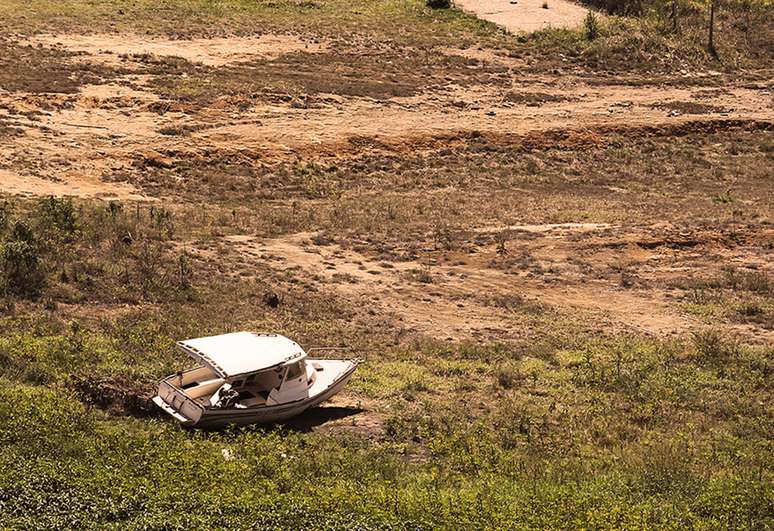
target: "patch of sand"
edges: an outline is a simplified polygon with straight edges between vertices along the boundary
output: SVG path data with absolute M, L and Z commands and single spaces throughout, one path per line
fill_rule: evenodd
M 141 195 L 130 185 L 123 183 L 108 183 L 85 176 L 78 178 L 65 177 L 58 181 L 49 180 L 34 176 L 20 175 L 7 170 L 0 169 L 0 193 L 13 195 L 54 196 L 65 196 L 98 198 L 122 200 L 141 200 L 146 198 Z
M 310 40 L 305 40 L 295 35 L 266 35 L 246 37 L 229 37 L 206 39 L 174 40 L 127 34 L 72 35 L 68 34 L 43 34 L 30 38 L 28 44 L 65 49 L 88 54 L 87 60 L 104 64 L 114 64 L 120 62 L 121 56 L 149 54 L 164 57 L 177 57 L 211 66 L 218 66 L 257 59 L 272 59 L 288 53 L 300 51 L 317 54 L 327 48 L 324 44 Z
M 324 285 L 333 286 L 343 296 L 395 316 L 404 329 L 443 339 L 466 340 L 515 339 L 523 334 L 517 317 L 512 311 L 487 303 L 486 299 L 498 296 L 516 297 L 549 305 L 562 312 L 579 313 L 607 325 L 661 336 L 684 333 L 697 325 L 692 318 L 676 313 L 667 302 L 647 293 L 618 289 L 605 281 L 587 281 L 546 285 L 538 280 L 519 277 L 473 261 L 463 265 L 435 265 L 426 271 L 435 279 L 429 284 L 410 280 L 411 271 L 421 271 L 425 266 L 418 261 L 393 262 L 388 269 L 381 263 L 354 251 L 334 245 L 315 246 L 310 243 L 311 233 L 302 233 L 263 242 L 248 236 L 234 236 L 225 238 L 244 255 L 272 259 L 275 268 L 288 270 L 300 267 L 307 275 L 324 279 Z M 589 224 L 546 226 L 549 231 L 561 227 L 568 236 L 575 229 L 581 232 L 594 230 Z M 494 246 L 488 246 L 478 254 L 490 256 L 495 254 Z M 608 226 L 598 226 L 599 231 Z
M 592 232 L 607 229 L 613 227 L 609 224 L 605 223 L 563 223 L 559 224 L 539 224 L 517 225 L 511 225 L 500 227 L 484 227 L 472 229 L 475 233 L 492 233 L 508 231 L 514 231 L 547 234 L 554 234 L 562 236 L 569 233 L 588 232 Z
M 498 25 L 513 33 L 525 32 L 529 33 L 549 28 L 574 28 L 580 26 L 589 10 L 575 3 L 562 0 L 521 0 L 455 0 L 455 6 L 480 18 Z M 543 8 L 544 2 L 548 8 Z

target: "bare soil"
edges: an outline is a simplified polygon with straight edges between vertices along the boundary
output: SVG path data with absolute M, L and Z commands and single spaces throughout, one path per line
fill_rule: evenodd
M 537 176 L 523 184 L 526 195 L 544 185 L 541 194 L 557 198 L 550 212 L 524 211 L 520 224 L 494 224 L 479 211 L 453 248 L 438 252 L 437 236 L 412 234 L 415 244 L 397 243 L 386 254 L 371 242 L 359 247 L 346 238 L 316 245 L 325 234 L 292 227 L 275 239 L 236 233 L 221 240 L 245 268 L 268 261 L 277 272 L 292 271 L 320 289 L 331 291 L 391 320 L 399 330 L 446 340 L 509 341 L 537 333 L 555 317 L 593 323 L 595 327 L 664 336 L 683 335 L 706 324 L 680 308 L 680 294 L 669 288 L 671 279 L 717 272 L 719 255 L 725 263 L 764 262 L 758 243 L 740 243 L 717 229 L 641 221 L 635 224 L 584 221 L 571 213 L 585 200 L 565 187 L 571 182 L 584 184 L 571 170 L 564 182 L 544 182 L 538 174 L 547 161 L 531 160 L 530 152 L 616 149 L 635 140 L 740 131 L 771 135 L 772 123 L 770 86 L 745 82 L 724 82 L 722 90 L 676 78 L 663 85 L 648 84 L 641 78 L 591 78 L 586 72 L 523 73 L 523 61 L 487 49 L 403 50 L 401 62 L 395 52 L 370 43 L 361 48 L 291 35 L 180 40 L 144 37 L 133 34 L 44 34 L 6 44 L 15 72 L 0 76 L 0 124 L 8 124 L 0 135 L 0 193 L 12 195 L 63 195 L 184 205 L 193 202 L 273 201 L 272 207 L 315 210 L 314 201 L 330 198 L 327 182 L 316 183 L 314 172 L 327 167 L 344 191 L 401 192 L 416 189 L 405 199 L 420 206 L 423 192 L 455 194 L 469 186 L 476 200 L 484 202 L 502 183 L 487 191 L 485 182 L 455 180 L 452 176 L 462 168 L 492 164 L 495 156 L 515 157 Z M 546 15 L 568 13 L 547 23 L 575 23 L 585 10 L 550 1 Z M 450 167 L 442 181 L 427 183 L 422 168 L 429 164 Z M 736 330 L 758 340 L 770 339 L 770 332 L 752 326 Z M 596 189 L 591 204 L 604 209 L 605 196 Z M 624 191 L 617 185 L 605 185 L 611 198 Z M 48 71 L 43 77 L 32 64 L 41 61 Z M 761 239 L 759 228 L 750 230 L 750 242 Z M 530 7 L 520 0 L 509 13 Z M 400 175 L 413 175 L 414 183 L 400 181 Z
M 660 337 L 679 337 L 703 326 L 699 319 L 675 307 L 682 294 L 672 286 L 675 279 L 721 272 L 715 264 L 722 255 L 722 262 L 750 263 L 752 247 L 724 244 L 724 238 L 710 232 L 687 234 L 669 225 L 629 228 L 589 223 L 567 223 L 486 228 L 486 233 L 510 234 L 504 248 L 477 233 L 467 241 L 463 252 L 445 252 L 432 249 L 419 250 L 414 260 L 387 261 L 330 243 L 321 245 L 314 234 L 304 233 L 264 241 L 248 236 L 230 236 L 225 239 L 241 253 L 249 270 L 250 262 L 269 262 L 278 271 L 293 271 L 321 289 L 332 286 L 343 297 L 378 314 L 393 316 L 398 327 L 445 340 L 516 341 L 534 333 L 534 322 L 525 327 L 525 319 L 567 317 L 589 322 L 610 332 L 638 333 Z M 774 336 L 767 330 L 753 330 L 751 336 L 756 341 L 771 341 Z
M 190 62 L 213 66 L 222 66 L 227 64 L 253 60 L 257 58 L 275 59 L 285 54 L 294 52 L 317 53 L 325 50 L 325 45 L 319 41 L 295 35 L 265 35 L 246 37 L 222 37 L 176 40 L 138 35 L 110 34 L 75 35 L 69 34 L 40 34 L 32 37 L 24 43 L 36 47 L 82 53 L 81 58 L 84 62 L 104 65 L 119 66 L 126 60 L 134 56 L 178 57 Z
M 643 86 L 637 81 L 607 85 L 571 74 L 524 75 L 514 60 L 495 55 L 446 50 L 430 65 L 410 51 L 408 63 L 397 65 L 386 59 L 358 59 L 355 51 L 326 53 L 326 44 L 284 35 L 264 35 L 252 38 L 177 40 L 148 39 L 131 35 L 44 35 L 6 47 L 15 72 L 0 78 L 0 120 L 13 125 L 13 135 L 1 135 L 0 167 L 9 173 L 1 186 L 7 193 L 64 194 L 132 198 L 159 192 L 154 177 L 145 173 L 179 166 L 182 161 L 226 156 L 271 162 L 304 157 L 334 157 L 366 151 L 398 151 L 422 149 L 436 137 L 442 142 L 471 133 L 531 136 L 540 131 L 574 131 L 644 127 L 673 128 L 698 115 L 708 124 L 716 120 L 770 120 L 770 92 L 764 87 L 726 85 L 710 104 L 694 102 L 707 92 L 704 86 Z M 46 76 L 34 75 L 31 65 L 42 61 Z M 353 70 L 351 61 L 361 61 L 360 74 Z M 268 80 L 268 85 L 254 85 L 255 79 Z
M 481 19 L 489 21 L 503 27 L 513 33 L 525 32 L 529 33 L 549 28 L 576 28 L 582 24 L 589 10 L 578 4 L 564 0 L 457 0 L 454 4 L 467 12 L 474 14 Z

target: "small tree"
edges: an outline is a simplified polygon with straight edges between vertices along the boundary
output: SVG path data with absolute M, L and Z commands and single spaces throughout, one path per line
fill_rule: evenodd
M 452 4 L 450 0 L 426 0 L 426 5 L 433 9 L 450 9 Z
M 58 198 L 50 196 L 40 201 L 37 213 L 42 229 L 50 231 L 56 231 L 67 237 L 71 237 L 77 228 L 77 212 L 71 198 Z
M 6 291 L 21 296 L 33 297 L 39 295 L 44 283 L 44 274 L 42 268 L 36 239 L 30 228 L 24 222 L 16 222 L 7 241 L 3 245 L 0 254 L 0 264 L 2 268 L 2 274 L 3 286 Z
M 714 26 L 715 14 L 717 6 L 717 0 L 709 0 L 709 12 L 708 35 L 708 50 L 711 55 L 716 58 L 718 56 L 714 40 Z
M 671 0 L 671 6 L 670 19 L 672 23 L 672 32 L 675 33 L 679 32 L 679 26 L 678 17 L 679 15 L 678 0 Z
M 10 209 L 7 202 L 3 202 L 0 206 L 0 236 L 4 233 L 8 226 L 9 220 L 9 213 Z
M 177 266 L 178 286 L 182 289 L 189 289 L 191 286 L 191 280 L 193 272 L 187 253 L 184 253 L 179 256 Z

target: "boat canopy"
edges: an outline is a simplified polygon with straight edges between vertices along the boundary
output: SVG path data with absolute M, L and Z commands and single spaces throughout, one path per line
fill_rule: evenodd
M 298 344 L 282 335 L 247 332 L 237 332 L 228 334 L 178 341 L 177 346 L 191 357 L 205 364 L 224 379 L 274 368 L 303 358 L 307 355 Z

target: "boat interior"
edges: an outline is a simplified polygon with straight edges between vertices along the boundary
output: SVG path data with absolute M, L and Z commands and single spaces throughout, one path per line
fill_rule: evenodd
M 224 407 L 246 408 L 265 405 L 272 391 L 280 391 L 284 384 L 297 381 L 302 374 L 307 373 L 307 388 L 313 384 L 318 370 L 314 363 L 307 369 L 305 361 L 301 360 L 293 364 L 235 377 L 228 380 L 220 377 L 209 367 L 203 366 L 170 376 L 167 380 L 170 384 L 181 390 L 184 394 L 205 408 Z M 228 406 L 223 405 L 228 396 Z

